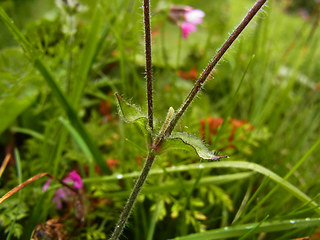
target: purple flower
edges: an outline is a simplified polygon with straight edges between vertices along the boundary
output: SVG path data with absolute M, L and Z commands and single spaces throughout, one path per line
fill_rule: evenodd
M 52 181 L 52 179 L 48 179 L 47 181 L 42 188 L 42 191 L 45 192 L 49 187 Z
M 74 196 L 76 194 L 66 187 L 63 187 L 56 190 L 52 199 L 52 203 L 53 201 L 55 203 L 58 210 L 62 209 L 62 203 L 68 201 L 68 198 Z M 78 190 L 81 190 L 79 189 L 83 188 L 83 184 L 82 180 L 80 176 L 76 171 L 73 171 L 69 173 L 69 176 L 64 179 L 63 180 L 64 183 L 73 183 L 73 187 Z M 49 179 L 44 185 L 42 189 L 44 191 L 46 191 L 50 185 L 52 180 L 53 179 Z
M 76 171 L 73 171 L 69 173 L 69 177 L 66 178 L 62 181 L 65 183 L 69 182 L 73 182 L 73 186 L 74 188 L 79 190 L 80 189 L 83 187 L 83 183 L 81 178 Z
M 67 198 L 69 195 L 70 190 L 69 190 L 66 188 L 60 188 L 56 190 L 54 194 L 54 197 L 52 198 L 52 202 L 56 203 L 56 206 L 59 211 L 62 207 L 62 202 L 67 199 Z

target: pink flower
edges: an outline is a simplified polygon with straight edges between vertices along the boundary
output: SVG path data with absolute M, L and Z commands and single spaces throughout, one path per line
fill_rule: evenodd
M 56 206 L 59 211 L 62 207 L 62 202 L 67 199 L 70 194 L 69 195 L 70 190 L 66 188 L 60 188 L 56 190 L 54 194 L 54 197 L 52 198 L 52 202 L 56 203 Z
M 202 23 L 202 19 L 205 15 L 205 13 L 201 10 L 197 9 L 193 9 L 191 10 L 186 12 L 184 16 L 185 17 L 185 21 L 194 25 L 197 25 Z
M 182 31 L 182 35 L 184 39 L 187 39 L 188 35 L 191 33 L 196 31 L 197 27 L 196 27 L 197 25 L 202 23 L 202 19 L 205 15 L 205 14 L 202 10 L 196 9 L 192 9 L 186 9 L 186 11 L 184 15 L 184 20 L 185 20 L 181 25 Z
M 182 32 L 182 37 L 185 39 L 187 39 L 187 36 L 191 33 L 196 31 L 196 26 L 188 22 L 183 22 L 181 26 Z
M 42 188 L 42 191 L 45 192 L 49 187 L 52 181 L 52 179 L 48 179 L 47 181 Z
M 202 23 L 202 20 L 205 15 L 205 13 L 201 10 L 197 9 L 193 9 L 193 8 L 189 6 L 179 7 L 174 6 L 170 8 L 170 13 L 169 15 L 171 19 L 172 20 L 179 26 L 181 27 L 182 31 L 182 35 L 184 39 L 187 39 L 188 35 L 191 33 L 196 31 L 198 25 Z
M 76 189 L 81 189 L 83 187 L 83 183 L 81 178 L 76 171 L 73 171 L 69 173 L 69 177 L 66 178 L 62 181 L 65 183 L 69 182 L 73 182 L 73 187 Z
M 55 203 L 58 210 L 60 210 L 62 207 L 62 203 L 68 201 L 68 198 L 74 196 L 76 194 L 66 187 L 64 187 L 56 190 L 52 199 L 52 203 L 53 201 Z M 83 188 L 83 184 L 82 180 L 80 176 L 76 171 L 73 171 L 69 173 L 69 176 L 64 179 L 63 180 L 64 183 L 73 183 L 73 187 L 78 190 L 81 190 L 79 189 Z M 46 191 L 50 185 L 52 180 L 53 179 L 49 179 L 44 185 L 42 189 L 44 191 Z

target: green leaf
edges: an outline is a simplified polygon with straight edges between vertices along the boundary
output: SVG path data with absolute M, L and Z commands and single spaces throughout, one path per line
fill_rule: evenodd
M 82 95 L 85 86 L 93 63 L 98 53 L 102 46 L 101 42 L 105 40 L 105 37 L 106 36 L 102 35 L 103 39 L 100 38 L 100 31 L 102 27 L 102 14 L 99 8 L 99 4 L 98 3 L 94 13 L 93 18 L 91 23 L 91 27 L 86 38 L 86 42 L 80 58 L 80 64 L 78 69 L 77 74 L 78 81 L 74 84 L 73 89 L 71 95 L 71 103 L 73 107 L 76 107 Z M 106 32 L 108 33 L 110 28 L 108 24 Z
M 32 49 L 32 45 L 28 41 L 14 24 L 13 22 L 3 10 L 4 9 L 0 8 L 0 18 L 6 25 L 12 34 L 17 40 L 27 55 L 31 59 L 29 59 L 34 65 L 41 74 L 48 85 L 51 89 L 52 93 L 56 98 L 63 109 L 66 113 L 69 119 L 73 126 L 78 132 L 90 150 L 92 155 L 100 168 L 103 172 L 108 174 L 112 172 L 110 170 L 106 165 L 104 160 L 99 150 L 92 140 L 88 133 L 86 131 L 80 119 L 68 101 L 66 97 L 60 88 L 57 84 L 55 79 L 52 74 L 48 68 L 41 59 L 37 58 L 34 49 Z
M 195 184 L 196 180 L 194 178 L 193 180 L 183 181 L 183 184 L 178 184 L 174 181 L 163 183 L 160 185 L 148 187 L 146 187 L 142 190 L 142 194 L 155 194 L 171 192 L 175 192 L 183 190 L 185 188 L 190 189 Z M 217 185 L 228 183 L 234 181 L 239 181 L 239 180 L 251 177 L 254 174 L 251 172 L 244 172 L 242 173 L 228 174 L 224 175 L 205 177 L 201 179 L 198 183 L 198 187 Z M 130 191 L 125 190 L 127 191 L 113 192 L 107 193 L 102 196 L 106 197 L 125 197 L 129 195 Z M 220 190 L 219 194 L 222 195 L 222 193 Z M 124 179 L 127 176 L 123 176 Z M 222 197 L 226 198 L 226 196 Z
M 135 106 L 131 104 L 125 100 L 118 94 L 116 92 L 115 96 L 116 95 L 118 101 L 119 107 L 120 116 L 122 117 L 125 122 L 130 123 L 134 123 L 138 125 L 145 135 L 146 134 L 149 132 L 147 116 L 141 110 Z
M 20 31 L 16 26 L 11 18 L 7 15 L 5 11 L 0 7 L 0 18 L 4 23 L 8 29 L 12 34 L 18 43 L 20 44 L 28 58 L 32 59 L 36 56 L 35 52 L 30 43 Z
M 222 239 L 234 237 L 238 237 L 242 236 L 253 229 L 255 233 L 268 232 L 272 232 L 281 231 L 298 228 L 307 228 L 320 225 L 320 218 L 306 218 L 304 219 L 295 219 L 280 221 L 273 221 L 261 223 L 253 223 L 241 225 L 222 228 L 208 231 L 200 233 L 192 234 L 186 236 L 174 238 L 174 240 L 193 240 Z
M 4 50 L 0 52 L 0 117 L 0 134 L 5 130 L 15 121 L 17 117 L 27 109 L 35 100 L 39 92 L 38 87 L 36 83 L 37 79 L 32 76 L 33 70 L 32 72 L 31 66 L 26 59 L 23 53 L 20 49 L 14 48 L 10 48 Z
M 166 173 L 181 172 L 195 170 L 203 170 L 215 168 L 234 168 L 250 170 L 261 174 L 269 178 L 274 182 L 280 186 L 298 199 L 303 203 L 311 206 L 316 213 L 320 215 L 320 209 L 319 205 L 315 202 L 308 196 L 300 190 L 290 183 L 275 173 L 264 167 L 258 164 L 244 161 L 220 161 L 222 162 L 214 161 L 216 162 L 201 163 L 169 167 L 165 169 L 154 169 L 150 171 L 149 177 L 153 175 L 160 175 Z M 100 178 L 95 178 L 85 179 L 84 182 L 96 182 L 111 181 L 130 178 L 138 177 L 140 173 L 138 172 L 134 172 L 126 174 L 117 174 L 110 176 L 104 176 Z
M 67 115 L 72 125 L 77 131 L 87 146 L 95 160 L 98 165 L 103 172 L 108 174 L 112 172 L 110 170 L 107 166 L 99 150 L 87 132 L 82 122 L 78 116 L 75 111 L 71 106 L 67 99 L 60 88 L 57 84 L 52 74 L 49 70 L 40 59 L 36 59 L 34 64 L 41 74 L 51 89 L 53 94 L 56 98 Z
M 202 140 L 188 133 L 176 132 L 177 133 L 172 133 L 165 141 L 161 149 L 166 151 L 167 150 L 182 150 L 191 152 L 195 152 L 201 159 L 208 160 L 219 160 L 220 158 L 224 158 L 228 156 L 215 156 L 214 151 L 210 151 L 205 145 Z
M 93 158 L 92 154 L 89 149 L 84 140 L 75 128 L 71 125 L 69 121 L 68 121 L 62 117 L 59 117 L 59 121 L 66 127 L 70 134 L 71 135 L 72 135 L 74 139 L 83 152 L 90 162 L 91 162 Z

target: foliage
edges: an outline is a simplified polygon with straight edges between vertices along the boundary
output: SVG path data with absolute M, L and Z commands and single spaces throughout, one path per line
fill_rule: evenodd
M 201 239 L 242 238 L 289 239 L 312 235 L 319 222 L 319 179 L 318 157 L 319 153 L 319 78 L 320 70 L 316 60 L 320 57 L 318 43 L 320 35 L 316 29 L 319 12 L 306 21 L 293 12 L 289 15 L 284 12 L 282 2 L 269 1 L 268 5 L 243 34 L 215 70 L 213 78 L 206 83 L 200 97 L 196 99 L 178 124 L 172 137 L 158 153 L 146 187 L 142 191 L 124 234 L 129 239 Z M 151 131 L 148 126 L 144 74 L 144 59 L 141 2 L 132 0 L 102 1 L 80 1 L 79 9 L 71 12 L 52 1 L 20 1 L 6 0 L 0 5 L 15 23 L 16 29 L 5 26 L 4 21 L 0 21 L 0 140 L 2 158 L 14 148 L 19 149 L 21 164 L 16 164 L 17 156 L 11 160 L 0 179 L 1 196 L 23 181 L 39 173 L 47 172 L 62 180 L 75 169 L 85 182 L 80 205 L 76 200 L 66 202 L 59 211 L 52 201 L 54 191 L 62 186 L 52 184 L 47 193 L 40 191 L 46 180 L 32 183 L 0 205 L 0 239 L 29 239 L 33 229 L 57 217 L 70 239 L 107 239 L 138 176 L 148 152 Z M 169 107 L 178 109 L 193 85 L 194 71 L 198 75 L 254 1 L 186 1 L 189 5 L 206 13 L 196 32 L 189 35 L 187 40 L 181 39 L 181 29 L 169 20 L 168 11 L 171 5 L 181 5 L 181 1 L 151 1 L 153 55 L 155 119 L 154 132 L 160 133 Z M 218 162 L 207 162 L 225 154 L 231 157 L 227 160 L 223 159 Z M 121 113 L 130 124 L 120 121 L 117 108 L 121 105 Z M 84 211 L 85 219 L 76 218 L 77 211 Z M 183 144 L 196 137 L 197 145 Z M 122 96 L 114 97 L 116 92 Z

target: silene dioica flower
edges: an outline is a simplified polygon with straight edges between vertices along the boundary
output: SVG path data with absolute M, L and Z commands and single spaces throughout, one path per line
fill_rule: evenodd
M 202 23 L 202 20 L 205 15 L 205 14 L 202 10 L 191 8 L 193 7 L 187 6 L 180 7 L 178 6 L 174 6 L 170 8 L 169 18 L 173 21 L 179 26 L 181 27 L 182 33 L 182 37 L 187 40 L 188 35 L 191 33 L 196 31 L 198 25 Z

